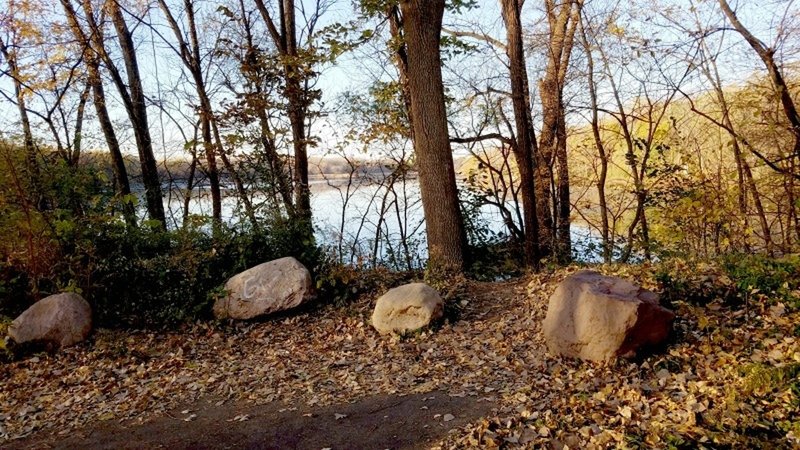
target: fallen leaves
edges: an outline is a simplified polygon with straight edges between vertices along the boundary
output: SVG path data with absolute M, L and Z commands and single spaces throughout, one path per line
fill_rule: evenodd
M 703 307 L 682 306 L 676 326 L 678 338 L 668 351 L 637 362 L 621 361 L 613 365 L 599 366 L 548 356 L 539 330 L 549 295 L 570 269 L 504 283 L 470 283 L 469 298 L 461 298 L 459 321 L 403 338 L 382 338 L 368 324 L 372 303 L 370 298 L 344 307 L 327 306 L 315 311 L 258 323 L 243 323 L 228 327 L 201 324 L 173 333 L 98 331 L 92 343 L 69 349 L 54 356 L 40 355 L 0 367 L 0 438 L 12 439 L 38 432 L 68 432 L 100 420 L 144 421 L 204 398 L 212 399 L 209 407 L 240 399 L 259 404 L 281 401 L 290 406 L 284 410 L 353 402 L 366 395 L 424 393 L 440 389 L 454 396 L 471 396 L 498 406 L 490 416 L 453 431 L 438 447 L 463 448 L 566 446 L 570 448 L 647 447 L 663 448 L 683 442 L 709 446 L 758 447 L 760 443 L 799 444 L 797 396 L 792 393 L 788 370 L 776 376 L 775 369 L 800 364 L 800 348 L 793 332 L 800 315 L 787 308 L 773 308 L 751 317 L 714 304 Z M 624 268 L 629 276 L 648 287 L 647 271 L 639 268 Z M 197 411 L 187 411 L 179 419 L 195 420 Z M 455 414 L 444 414 L 437 419 L 447 423 L 455 419 Z M 248 415 L 238 415 L 231 422 L 249 421 Z
M 496 416 L 472 424 L 449 436 L 438 448 L 524 447 L 575 448 L 656 448 L 679 447 L 708 448 L 728 447 L 755 448 L 791 448 L 800 444 L 800 396 L 800 365 L 795 357 L 799 349 L 794 327 L 800 317 L 800 313 L 782 307 L 765 310 L 762 314 L 748 316 L 717 303 L 704 307 L 680 306 L 676 341 L 665 354 L 658 354 L 637 362 L 619 361 L 615 364 L 594 366 L 580 362 L 544 357 L 546 369 L 539 379 L 530 379 L 530 388 L 518 390 L 514 396 L 504 395 Z M 532 280 L 529 292 L 532 301 L 545 301 L 551 290 L 542 289 L 541 275 Z M 636 269 L 635 278 L 647 288 L 652 281 L 642 269 Z M 534 315 L 541 321 L 541 310 L 534 310 Z M 754 362 L 759 365 L 756 369 L 745 369 Z

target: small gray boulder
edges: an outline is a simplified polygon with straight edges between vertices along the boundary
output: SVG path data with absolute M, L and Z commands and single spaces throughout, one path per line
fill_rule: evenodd
M 593 271 L 581 270 L 569 276 L 561 282 L 550 298 L 547 312 L 542 327 L 548 350 L 554 354 L 594 361 L 607 361 L 615 358 L 632 356 L 643 347 L 650 347 L 664 342 L 671 332 L 674 313 L 660 306 L 658 295 L 621 278 L 605 276 Z
M 9 337 L 18 344 L 33 342 L 39 342 L 60 347 L 65 347 L 73 345 L 86 339 L 92 330 L 92 310 L 87 301 L 77 293 L 62 293 L 49 296 L 35 303 L 12 322 L 8 329 Z
M 443 300 L 436 290 L 424 283 L 411 283 L 391 289 L 378 299 L 372 317 L 372 326 L 382 334 L 393 333 L 402 333 L 417 330 L 426 326 L 443 316 Z
M 312 298 L 312 281 L 309 270 L 293 257 L 285 257 L 258 265 L 236 275 L 229 279 L 224 288 L 228 292 L 227 296 L 217 299 L 213 307 L 214 317 L 244 320 L 294 308 Z

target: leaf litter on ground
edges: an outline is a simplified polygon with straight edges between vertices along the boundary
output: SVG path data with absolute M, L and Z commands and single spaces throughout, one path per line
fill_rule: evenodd
M 557 448 L 646 448 L 688 445 L 693 447 L 750 446 L 790 447 L 800 444 L 800 421 L 797 398 L 800 351 L 794 330 L 800 315 L 782 305 L 745 314 L 740 310 L 714 304 L 702 307 L 679 304 L 675 340 L 666 351 L 643 359 L 598 365 L 549 356 L 539 329 L 551 293 L 562 278 L 577 268 L 569 268 L 498 283 L 465 282 L 456 296 L 461 309 L 455 322 L 404 337 L 382 337 L 368 325 L 374 299 L 366 298 L 346 306 L 324 306 L 317 310 L 262 322 L 227 325 L 200 323 L 176 332 L 98 330 L 91 342 L 51 355 L 40 355 L 0 366 L 0 439 L 14 439 L 40 432 L 67 433 L 100 420 L 143 422 L 206 397 L 219 402 L 242 400 L 258 404 L 281 402 L 290 405 L 322 406 L 347 403 L 375 394 L 403 395 L 443 390 L 454 396 L 470 396 L 496 405 L 491 415 L 452 431 L 436 448 L 548 447 Z M 599 267 L 605 273 L 624 275 L 652 288 L 655 282 L 646 267 Z

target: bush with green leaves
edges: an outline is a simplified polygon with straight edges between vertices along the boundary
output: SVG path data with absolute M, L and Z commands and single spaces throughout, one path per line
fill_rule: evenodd
M 343 305 L 362 297 L 367 296 L 377 297 L 389 289 L 405 283 L 420 279 L 423 271 L 402 271 L 392 270 L 385 267 L 361 267 L 340 263 L 331 257 L 327 257 L 317 266 L 315 280 L 318 298 L 325 302 L 329 302 L 338 305 Z
M 731 254 L 712 260 L 702 260 L 673 258 L 660 262 L 655 271 L 655 277 L 662 290 L 662 297 L 670 301 L 685 301 L 690 303 L 703 305 L 715 300 L 722 300 L 732 304 L 737 304 L 752 299 L 753 294 L 758 294 L 758 298 L 786 302 L 795 307 L 800 307 L 798 292 L 800 288 L 800 257 L 793 255 L 776 258 L 752 254 Z
M 64 290 L 75 289 L 83 293 L 93 306 L 98 324 L 105 326 L 172 326 L 192 319 L 209 317 L 210 307 L 221 286 L 229 277 L 254 265 L 285 256 L 294 256 L 313 270 L 317 266 L 320 255 L 313 242 L 299 238 L 302 232 L 287 222 L 265 225 L 258 230 L 248 229 L 236 229 L 219 226 L 212 235 L 203 221 L 174 231 L 165 232 L 155 227 L 128 227 L 118 221 L 85 224 L 73 228 L 69 236 L 62 236 L 62 241 L 74 244 L 64 253 L 68 257 L 57 272 Z
M 736 299 L 737 290 L 735 285 L 723 268 L 718 264 L 712 261 L 703 261 L 691 259 L 673 258 L 660 263 L 655 271 L 655 278 L 662 291 L 662 299 L 672 303 L 679 301 L 702 305 L 718 300 L 730 302 Z
M 797 295 L 797 291 L 800 287 L 800 255 L 788 255 L 777 258 L 773 258 L 761 255 L 741 254 L 735 254 L 722 257 L 722 266 L 736 285 L 739 292 L 748 294 L 756 292 L 769 297 L 775 300 L 788 301 L 796 307 L 800 307 L 800 299 Z

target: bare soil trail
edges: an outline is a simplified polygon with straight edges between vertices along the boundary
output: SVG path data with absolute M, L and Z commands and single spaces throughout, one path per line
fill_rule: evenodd
M 292 407 L 277 403 L 258 405 L 235 403 L 217 406 L 211 401 L 199 402 L 180 411 L 174 411 L 141 425 L 103 422 L 76 431 L 65 437 L 44 433 L 23 440 L 10 442 L 9 449 L 253 449 L 421 449 L 428 448 L 447 435 L 449 430 L 461 427 L 490 411 L 492 403 L 469 397 L 452 397 L 443 392 L 402 396 L 383 395 L 365 398 L 355 403 L 318 408 Z

